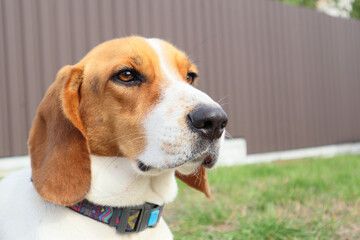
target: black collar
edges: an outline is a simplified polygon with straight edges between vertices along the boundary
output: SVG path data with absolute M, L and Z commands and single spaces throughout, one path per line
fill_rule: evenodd
M 85 199 L 73 206 L 69 206 L 69 208 L 83 215 L 112 226 L 116 227 L 117 232 L 122 233 L 134 233 L 142 231 L 148 228 L 154 228 L 160 220 L 164 205 L 160 206 L 152 203 L 144 203 L 143 205 L 131 207 L 114 207 L 97 205 L 92 203 Z

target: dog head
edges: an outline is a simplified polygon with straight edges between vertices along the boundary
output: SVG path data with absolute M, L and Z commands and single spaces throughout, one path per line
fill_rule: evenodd
M 40 105 L 30 133 L 29 144 L 34 185 L 39 194 L 46 200 L 63 205 L 70 205 L 81 201 L 89 191 L 91 178 L 90 154 L 105 156 L 116 156 L 128 158 L 137 172 L 144 175 L 156 175 L 166 171 L 177 169 L 176 176 L 191 186 L 210 195 L 204 167 L 210 168 L 215 164 L 224 135 L 227 117 L 219 105 L 208 96 L 192 86 L 197 80 L 198 70 L 185 54 L 166 42 L 158 39 L 146 39 L 138 37 L 111 40 L 101 44 L 93 49 L 78 64 L 63 67 L 59 72 L 55 81 L 48 90 Z

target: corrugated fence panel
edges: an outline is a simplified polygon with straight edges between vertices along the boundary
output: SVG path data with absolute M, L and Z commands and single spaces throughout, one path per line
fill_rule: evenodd
M 9 104 L 7 113 L 9 117 L 8 126 L 10 137 L 9 139 L 10 143 L 10 152 L 21 153 L 26 152 L 27 118 L 26 110 L 27 112 L 25 89 L 26 84 L 24 80 L 23 55 L 23 48 L 25 47 L 22 43 L 23 34 L 21 26 L 22 26 L 21 22 L 20 1 L 15 0 L 13 1 L 6 1 L 2 3 L 3 9 L 2 16 L 3 14 L 3 28 L 5 51 L 5 70 L 6 74 L 4 79 L 1 81 L 7 81 L 7 103 Z M 3 114 L 2 109 L 0 114 Z
M 22 44 L 24 47 L 24 58 L 22 66 L 24 70 L 24 77 L 26 89 L 27 115 L 27 129 L 30 129 L 33 118 L 38 105 L 42 98 L 43 93 L 45 90 L 42 83 L 42 79 L 41 74 L 42 70 L 40 58 L 40 50 L 42 47 L 40 44 L 39 28 L 38 19 L 38 9 L 36 4 L 34 4 L 30 1 L 21 1 L 21 6 L 22 24 L 21 22 L 22 27 L 23 35 L 24 33 Z
M 5 9 L 4 2 L 0 2 L 0 21 L 1 19 L 0 28 L 0 111 L 1 109 L 0 116 L 0 154 L 4 156 L 10 155 L 12 154 L 11 149 L 11 139 L 10 141 L 11 133 L 9 130 L 9 109 L 10 105 L 8 102 L 8 93 L 7 91 L 8 87 L 8 83 L 6 80 L 6 66 L 7 62 L 6 62 L 5 39 L 5 23 L 4 25 L 5 19 L 4 13 Z
M 64 65 L 76 63 L 92 48 L 101 42 L 117 37 L 137 34 L 147 37 L 158 37 L 169 41 L 185 51 L 199 66 L 201 77 L 198 86 L 221 104 L 230 117 L 229 132 L 233 137 L 246 137 L 250 153 L 307 147 L 360 140 L 360 77 L 360 47 L 360 22 L 356 20 L 336 19 L 314 11 L 268 0 L 189 0 L 179 1 L 157 0 L 148 1 L 134 0 L 32 0 L 0 0 L 0 156 L 27 154 L 26 141 L 38 105 L 45 91 L 54 80 L 57 72 Z

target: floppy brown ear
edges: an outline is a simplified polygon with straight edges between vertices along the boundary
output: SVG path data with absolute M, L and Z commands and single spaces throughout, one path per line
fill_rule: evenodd
M 206 169 L 201 165 L 196 171 L 195 173 L 188 175 L 184 175 L 177 171 L 175 173 L 176 177 L 178 178 L 189 186 L 199 191 L 204 193 L 209 200 L 211 197 L 210 187 L 208 181 L 206 171 Z
M 66 205 L 72 205 L 82 200 L 89 191 L 91 178 L 90 157 L 90 153 L 86 134 L 79 115 L 80 89 L 82 82 L 82 69 L 69 66 L 65 66 L 58 72 L 56 80 L 47 91 L 40 105 L 31 130 L 28 142 L 31 160 L 32 174 L 33 183 L 37 191 L 43 199 L 57 204 Z

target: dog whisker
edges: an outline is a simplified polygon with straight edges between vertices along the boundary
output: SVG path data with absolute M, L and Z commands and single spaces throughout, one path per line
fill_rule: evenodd
M 132 143 L 138 140 L 146 139 L 144 140 L 149 139 L 149 136 L 139 136 L 141 137 L 136 137 L 128 141 L 128 143 Z
M 115 138 L 110 141 L 109 142 L 109 143 L 123 138 L 135 135 L 139 135 L 146 134 L 146 132 L 144 131 L 142 132 L 138 132 L 130 134 L 120 136 L 120 137 Z
M 225 131 L 225 137 L 229 139 L 233 139 L 233 138 L 230 133 L 226 130 Z
M 219 103 L 220 106 L 223 107 L 229 104 L 230 103 L 227 102 L 223 103 Z
M 221 99 L 217 101 L 220 105 L 221 103 L 221 102 L 228 98 L 229 98 L 230 95 L 227 95 L 221 98 Z

